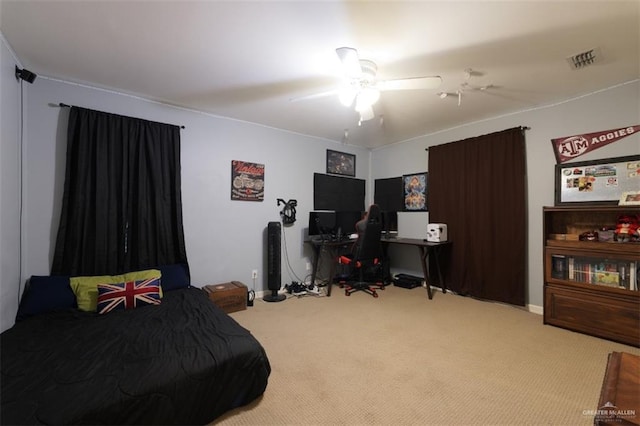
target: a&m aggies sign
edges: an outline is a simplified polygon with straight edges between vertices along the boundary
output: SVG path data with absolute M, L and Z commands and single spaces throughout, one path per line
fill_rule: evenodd
M 640 125 L 636 125 L 623 128 L 566 137 L 553 139 L 551 140 L 554 147 L 554 153 L 559 164 L 575 158 L 586 153 L 616 141 L 640 131 Z

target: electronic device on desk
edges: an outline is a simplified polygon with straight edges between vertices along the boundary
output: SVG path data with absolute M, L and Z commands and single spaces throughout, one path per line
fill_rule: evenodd
M 351 235 L 357 232 L 356 227 L 356 223 L 362 219 L 364 213 L 360 211 L 337 211 L 336 214 L 335 235 L 336 239 L 340 241 L 345 240 L 349 240 Z
M 318 212 L 314 211 L 309 213 L 309 220 L 308 235 L 312 241 L 323 241 L 330 240 L 334 231 L 333 231 L 336 225 L 336 214 L 332 211 L 324 211 Z
M 398 232 L 398 218 L 397 211 L 381 211 L 383 225 L 382 230 L 382 237 L 386 239 L 393 238 L 397 238 Z
M 356 224 L 363 216 L 363 212 L 359 211 L 315 211 L 309 213 L 309 229 L 308 234 L 311 240 L 316 242 L 325 241 L 349 241 L 351 235 L 356 233 Z
M 427 236 L 426 241 L 431 242 L 447 242 L 447 225 L 440 223 L 431 223 L 427 225 Z

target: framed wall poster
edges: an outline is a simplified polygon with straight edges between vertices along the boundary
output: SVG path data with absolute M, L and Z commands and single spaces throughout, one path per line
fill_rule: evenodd
M 326 160 L 326 172 L 329 174 L 335 174 L 355 177 L 356 156 L 352 154 L 335 151 L 327 149 Z
M 628 191 L 623 193 L 619 201 L 619 205 L 640 205 L 640 190 L 638 191 Z
M 617 205 L 621 199 L 623 193 L 637 191 L 640 186 L 640 155 L 609 158 L 591 161 L 556 164 L 555 169 L 555 206 L 587 203 L 595 205 Z
M 422 172 L 414 174 L 403 175 L 404 211 L 427 211 L 427 172 Z
M 264 201 L 264 174 L 265 168 L 264 164 L 253 163 L 244 161 L 232 160 L 231 166 L 231 200 L 250 201 Z

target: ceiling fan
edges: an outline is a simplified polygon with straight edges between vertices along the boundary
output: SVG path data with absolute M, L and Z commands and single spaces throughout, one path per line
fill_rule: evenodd
M 457 104 L 459 108 L 462 103 L 462 97 L 463 93 L 470 91 L 485 91 L 491 89 L 496 88 L 496 86 L 492 84 L 488 84 L 483 86 L 477 86 L 469 84 L 469 80 L 473 77 L 483 76 L 484 73 L 469 68 L 464 71 L 465 79 L 466 81 L 460 84 L 459 88 L 454 92 L 438 92 L 437 94 L 441 99 L 445 99 L 449 97 L 457 97 Z
M 342 65 L 343 72 L 346 78 L 345 82 L 339 90 L 303 97 L 308 99 L 337 93 L 341 103 L 348 107 L 353 106 L 360 116 L 360 123 L 374 118 L 373 105 L 379 100 L 381 91 L 432 89 L 436 88 L 441 84 L 442 80 L 440 76 L 427 76 L 388 80 L 376 80 L 377 66 L 372 60 L 360 59 L 357 49 L 349 47 L 340 47 L 335 50 Z

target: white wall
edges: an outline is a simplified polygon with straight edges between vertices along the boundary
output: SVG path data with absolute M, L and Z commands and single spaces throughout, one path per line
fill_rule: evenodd
M 528 303 L 535 309 L 542 307 L 542 206 L 553 205 L 555 160 L 550 142 L 552 138 L 640 124 L 640 85 L 637 81 L 557 105 L 471 124 L 373 151 L 242 122 L 176 108 L 109 91 L 38 77 L 33 85 L 24 84 L 25 125 L 23 155 L 23 233 L 20 237 L 20 115 L 20 86 L 14 78 L 14 57 L 3 38 L 0 53 L 0 78 L 2 123 L 0 220 L 1 263 L 0 276 L 0 316 L 2 331 L 13 324 L 21 287 L 28 276 L 49 274 L 59 219 L 65 164 L 67 110 L 56 105 L 62 103 L 186 126 L 182 131 L 182 174 L 183 208 L 187 250 L 194 284 L 198 286 L 237 279 L 252 287 L 251 269 L 259 269 L 256 291 L 266 289 L 263 244 L 265 227 L 269 221 L 278 221 L 280 208 L 275 204 L 278 198 L 298 200 L 298 221 L 291 227 L 284 228 L 282 276 L 283 284 L 304 278 L 311 251 L 301 243 L 312 206 L 313 172 L 325 172 L 327 148 L 357 154 L 357 178 L 369 179 L 367 198 L 371 199 L 372 180 L 427 170 L 427 147 L 522 125 L 532 127 L 526 134 L 528 170 L 529 242 Z M 265 164 L 265 202 L 230 201 L 230 164 L 233 159 Z M 640 153 L 639 135 L 634 135 L 578 158 L 578 161 Z M 429 213 L 399 213 L 400 236 L 424 237 Z M 409 247 L 391 249 L 394 270 L 421 274 L 416 252 Z M 22 274 L 19 254 L 22 240 Z
M 12 326 L 17 310 L 17 304 L 19 299 L 20 271 L 20 169 L 19 165 L 20 151 L 20 142 L 21 84 L 16 80 L 14 71 L 17 63 L 12 53 L 0 34 L 0 68 L 2 72 L 0 76 L 0 133 L 0 262 L 0 332 Z M 23 83 L 25 92 L 30 84 Z
M 266 289 L 263 243 L 265 229 L 269 221 L 280 221 L 277 198 L 298 200 L 296 224 L 284 228 L 283 255 L 285 247 L 289 258 L 282 261 L 282 284 L 304 279 L 311 254 L 309 247 L 303 247 L 302 239 L 308 224 L 308 212 L 313 210 L 313 172 L 326 172 L 326 148 L 357 154 L 357 178 L 368 179 L 370 150 L 353 147 L 243 122 L 216 117 L 143 100 L 135 97 L 40 77 L 28 95 L 29 136 L 25 142 L 25 276 L 50 273 L 61 206 L 65 165 L 67 109 L 57 106 L 61 103 L 185 126 L 181 133 L 181 155 L 183 211 L 186 246 L 194 285 L 200 286 L 233 280 L 241 281 L 252 287 L 251 270 L 259 270 L 255 291 Z M 231 160 L 240 160 L 265 164 L 265 198 L 263 202 L 230 201 Z M 295 273 L 288 274 L 289 264 Z
M 554 205 L 554 167 L 556 163 L 550 139 L 640 124 L 640 81 L 635 81 L 559 104 L 463 126 L 372 151 L 372 179 L 398 176 L 427 169 L 428 153 L 424 148 L 519 126 L 531 127 L 525 134 L 528 175 L 528 279 L 527 302 L 533 310 L 539 311 L 543 304 L 543 286 L 542 207 Z M 586 161 L 603 158 L 640 154 L 640 133 L 633 135 L 579 157 L 574 161 Z M 428 213 L 404 213 L 399 218 L 400 235 L 424 235 L 428 221 Z M 414 253 L 405 249 L 391 252 L 393 262 L 401 268 L 421 271 Z M 473 206 L 466 206 L 463 201 L 460 207 L 473 209 Z M 455 240 L 453 244 L 465 244 Z M 464 267 L 464 265 L 452 265 L 452 267 Z

